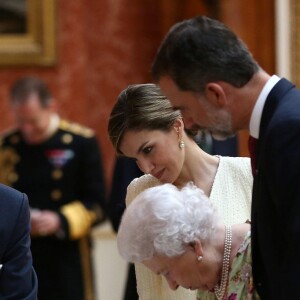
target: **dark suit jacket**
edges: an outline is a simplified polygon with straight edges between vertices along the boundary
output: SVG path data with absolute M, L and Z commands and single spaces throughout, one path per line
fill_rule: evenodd
M 261 120 L 259 141 L 257 151 L 257 166 L 254 178 L 252 213 L 252 245 L 254 281 L 258 292 L 262 298 L 267 300 L 278 299 L 300 299 L 300 91 L 288 81 L 282 78 L 271 91 L 266 101 Z
M 0 299 L 5 300 L 3 299 L 33 300 L 37 299 L 37 280 L 36 275 L 32 267 L 32 258 L 30 250 L 30 219 L 28 201 L 27 197 L 23 194 L 9 187 L 0 184 L 0 263 L 2 267 L 0 271 Z
M 109 199 L 108 208 L 108 213 L 114 229 L 117 233 L 121 220 L 121 219 L 126 207 L 125 200 L 126 198 L 127 188 L 130 183 L 133 179 L 141 176 L 144 174 L 138 167 L 134 159 L 126 157 L 117 157 L 114 168 L 111 191 Z

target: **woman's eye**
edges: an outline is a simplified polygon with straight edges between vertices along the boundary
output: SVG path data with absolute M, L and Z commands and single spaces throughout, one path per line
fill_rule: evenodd
M 152 149 L 152 147 L 147 147 L 143 149 L 143 153 L 146 154 L 150 153 Z

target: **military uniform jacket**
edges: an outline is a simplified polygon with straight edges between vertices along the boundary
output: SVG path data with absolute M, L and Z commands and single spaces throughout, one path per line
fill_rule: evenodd
M 83 243 L 92 225 L 103 217 L 104 197 L 104 180 L 98 143 L 93 131 L 80 125 L 61 120 L 58 130 L 46 141 L 37 145 L 27 145 L 18 129 L 2 137 L 0 153 L 0 166 L 1 170 L 0 181 L 15 188 L 29 196 L 29 203 L 32 209 L 46 209 L 59 213 L 63 229 L 54 236 L 40 237 L 32 237 L 32 252 L 35 266 L 39 280 L 39 299 L 92 299 L 82 294 L 87 292 L 87 286 L 91 279 L 83 276 L 89 269 L 87 255 L 82 259 L 82 251 L 88 251 L 87 245 Z M 53 293 L 52 297 L 48 296 Z

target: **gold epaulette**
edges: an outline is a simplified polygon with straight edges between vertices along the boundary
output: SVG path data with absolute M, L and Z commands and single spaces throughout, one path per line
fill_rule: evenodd
M 93 130 L 89 128 L 84 126 L 77 123 L 73 123 L 65 120 L 61 120 L 59 125 L 60 129 L 67 131 L 76 135 L 82 136 L 86 138 L 89 138 L 94 136 L 95 134 Z

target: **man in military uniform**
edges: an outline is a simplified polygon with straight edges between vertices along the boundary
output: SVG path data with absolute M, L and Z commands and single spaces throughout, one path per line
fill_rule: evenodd
M 91 269 L 88 236 L 91 226 L 103 218 L 104 198 L 104 180 L 98 143 L 93 131 L 83 126 L 62 120 L 55 112 L 53 100 L 44 82 L 36 78 L 26 77 L 17 81 L 11 89 L 11 105 L 18 127 L 2 137 L 0 152 L 0 177 L 1 181 L 27 194 L 30 200 L 31 214 L 31 227 L 33 264 L 36 269 L 39 280 L 39 300 L 84 300 L 93 298 Z

